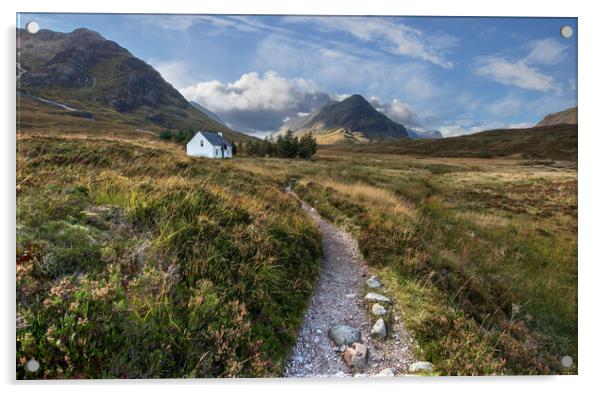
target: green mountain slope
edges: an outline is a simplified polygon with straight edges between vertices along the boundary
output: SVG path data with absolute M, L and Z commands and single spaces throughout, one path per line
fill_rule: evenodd
M 18 93 L 22 100 L 40 99 L 62 104 L 67 107 L 85 113 L 85 117 L 94 120 L 107 120 L 137 128 L 143 128 L 157 131 L 163 129 L 182 131 L 200 129 L 222 132 L 235 141 L 251 140 L 249 136 L 231 130 L 194 107 L 153 68 L 114 42 L 105 39 L 98 33 L 85 29 L 77 29 L 70 33 L 63 33 L 43 30 L 33 35 L 20 28 L 17 32 Z
M 354 152 L 421 155 L 447 157 L 488 157 L 517 156 L 529 158 L 542 158 L 568 160 L 577 160 L 577 125 L 562 124 L 528 129 L 500 130 L 486 131 L 470 135 L 438 139 L 424 139 L 420 140 L 400 139 L 392 141 L 344 147 L 346 149 Z

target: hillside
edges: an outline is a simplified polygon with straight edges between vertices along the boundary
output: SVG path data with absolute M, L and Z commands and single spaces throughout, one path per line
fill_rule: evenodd
M 369 144 L 340 147 L 331 147 L 335 149 L 343 149 L 354 152 L 419 155 L 446 157 L 496 157 L 511 156 L 529 158 L 541 158 L 565 160 L 577 160 L 577 125 L 568 125 L 564 124 L 526 129 L 500 130 L 486 131 L 470 135 L 438 139 L 423 139 L 419 140 L 405 139 Z
M 578 111 L 577 107 L 572 107 L 560 112 L 553 113 L 546 116 L 538 123 L 537 122 L 536 127 L 544 126 L 548 126 L 560 124 L 577 124 L 578 120 Z
M 176 131 L 199 129 L 222 132 L 232 139 L 241 141 L 250 140 L 249 136 L 235 132 L 196 109 L 152 67 L 113 41 L 107 40 L 96 32 L 79 28 L 68 34 L 43 29 L 34 35 L 20 28 L 17 32 L 17 59 L 19 104 L 27 107 L 32 100 L 52 108 L 52 114 L 59 117 L 78 115 L 92 121 L 107 121 L 133 128 L 141 128 L 156 131 L 167 128 Z M 22 111 L 21 115 L 27 127 L 44 126 L 44 121 L 36 121 L 36 115 Z
M 295 120 L 284 125 L 275 135 L 281 135 L 288 129 L 292 130 L 296 136 L 300 136 L 312 132 L 319 144 L 333 144 L 367 142 L 386 139 L 392 139 L 408 137 L 408 132 L 404 126 L 393 121 L 383 114 L 379 112 L 364 98 L 360 95 L 353 95 L 342 101 L 326 105 L 304 118 Z
M 194 107 L 196 109 L 207 115 L 208 117 L 217 122 L 225 126 L 227 126 L 225 122 L 215 113 L 206 108 L 199 104 L 193 101 L 189 101 L 190 105 Z

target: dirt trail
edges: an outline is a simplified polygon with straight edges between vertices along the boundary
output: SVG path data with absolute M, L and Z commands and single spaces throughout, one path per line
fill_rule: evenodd
M 363 297 L 367 290 L 365 282 L 371 275 L 370 270 L 361 256 L 356 242 L 351 235 L 333 225 L 321 217 L 313 208 L 301 201 L 303 208 L 318 225 L 322 235 L 322 244 L 324 256 L 322 261 L 319 281 L 311 300 L 293 352 L 285 368 L 284 377 L 313 377 L 374 375 L 389 367 L 396 375 L 405 374 L 409 365 L 413 360 L 411 349 L 411 338 L 407 333 L 400 318 L 392 316 L 389 337 L 385 340 L 370 337 L 370 330 L 373 324 L 368 313 L 368 306 Z M 344 362 L 340 353 L 335 351 L 336 346 L 328 336 L 329 328 L 340 324 L 348 325 L 360 329 L 363 341 L 368 347 L 368 362 L 365 368 L 351 370 Z M 373 290 L 384 294 L 387 288 Z M 292 196 L 297 197 L 294 193 L 288 191 Z

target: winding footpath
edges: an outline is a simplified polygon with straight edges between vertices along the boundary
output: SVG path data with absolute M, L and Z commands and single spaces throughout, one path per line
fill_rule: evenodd
M 338 228 L 320 216 L 315 209 L 300 200 L 303 208 L 316 223 L 322 234 L 323 255 L 319 281 L 313 294 L 293 351 L 284 371 L 284 377 L 379 376 L 405 375 L 414 363 L 411 338 L 405 329 L 401 317 L 390 315 L 383 318 L 390 321 L 385 326 L 386 338 L 370 332 L 376 328 L 375 323 L 384 316 L 373 314 L 374 307 L 390 314 L 391 309 L 386 301 L 375 302 L 365 299 L 365 294 L 371 292 L 387 296 L 376 277 L 371 278 L 370 269 L 362 258 L 355 240 L 350 234 Z M 346 332 L 352 329 L 362 336 L 357 340 L 340 345 L 335 344 L 331 329 L 335 327 Z M 296 195 L 287 188 L 288 193 L 299 200 Z M 374 285 L 369 288 L 367 281 Z M 383 327 L 381 322 L 381 336 Z

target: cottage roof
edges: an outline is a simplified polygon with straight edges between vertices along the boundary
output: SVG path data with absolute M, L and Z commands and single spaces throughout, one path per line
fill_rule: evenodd
M 232 146 L 230 142 L 225 138 L 223 136 L 216 133 L 207 132 L 203 131 L 199 131 L 212 145 L 217 146 L 221 146 L 225 145 Z

